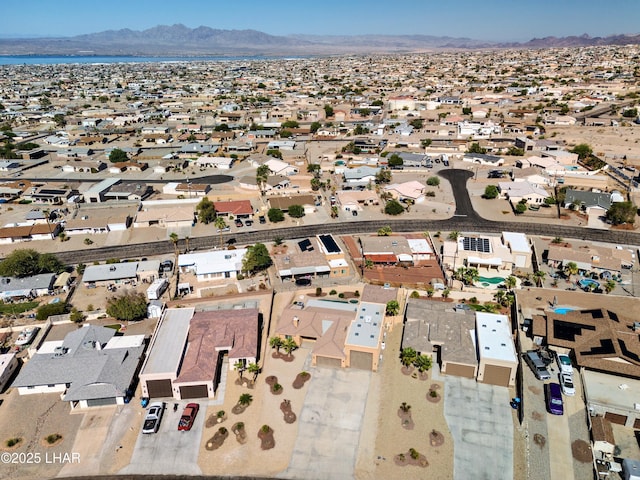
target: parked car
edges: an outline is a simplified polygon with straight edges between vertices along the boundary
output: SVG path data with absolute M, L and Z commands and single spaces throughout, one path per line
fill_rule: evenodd
M 230 231 L 230 227 L 228 226 L 225 227 L 221 229 L 217 229 L 217 233 L 221 233 L 228 232 Z
M 550 383 L 545 385 L 547 406 L 549 413 L 556 415 L 563 415 L 563 404 L 560 385 L 557 383 Z
M 352 210 L 352 216 L 358 216 L 358 211 L 356 210 Z
M 573 376 L 567 373 L 561 372 L 560 375 L 560 382 L 562 391 L 565 395 L 570 396 L 575 396 L 575 387 L 573 381 Z
M 240 228 L 244 226 L 243 222 L 241 221 L 243 220 L 237 219 L 236 218 L 235 223 L 236 227 Z
M 529 365 L 536 377 L 540 380 L 547 380 L 551 378 L 545 364 L 539 354 L 535 351 L 527 351 L 524 355 L 525 362 Z
M 259 216 L 259 223 L 262 224 L 266 224 L 266 219 L 264 215 L 260 215 L 262 216 Z
M 142 431 L 143 434 L 149 434 L 156 433 L 158 430 L 160 425 L 164 410 L 164 402 L 153 402 L 150 406 L 145 418 Z
M 245 219 L 244 225 L 248 227 L 253 225 L 253 220 L 249 219 L 247 219 L 246 221 Z
M 168 272 L 173 270 L 173 262 L 170 260 L 163 260 L 160 265 L 162 273 L 163 272 Z
M 179 422 L 178 429 L 180 431 L 189 431 L 192 427 L 197 414 L 199 410 L 199 403 L 190 403 L 186 405 Z
M 573 372 L 573 369 L 571 360 L 567 354 L 556 353 L 556 358 L 559 369 L 561 373 L 566 373 L 572 376 Z

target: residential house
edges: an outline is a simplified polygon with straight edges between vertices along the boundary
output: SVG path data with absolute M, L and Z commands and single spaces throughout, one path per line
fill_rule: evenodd
M 203 252 L 183 254 L 179 255 L 178 260 L 178 266 L 184 271 L 188 271 L 196 275 L 198 281 L 201 282 L 209 280 L 224 279 L 235 279 L 242 269 L 242 263 L 247 250 L 246 248 L 231 250 L 218 250 L 207 252 Z
M 60 393 L 63 401 L 70 402 L 72 409 L 125 404 L 132 395 L 138 369 L 145 350 L 144 335 L 115 336 L 116 330 L 109 328 L 87 324 L 68 333 L 62 341 L 46 341 L 23 367 L 12 385 L 22 395 L 45 393 Z
M 180 228 L 193 226 L 195 222 L 195 213 L 193 204 L 181 205 L 143 205 L 142 209 L 136 214 L 133 226 L 135 228 L 152 227 L 156 226 L 172 230 L 179 230 Z
M 366 261 L 372 262 L 373 264 L 394 265 L 398 264 L 409 265 L 413 265 L 414 261 L 408 241 L 404 236 L 394 235 L 392 236 L 361 236 L 360 239 L 362 246 L 362 252 Z
M 384 191 L 389 193 L 397 200 L 401 202 L 411 202 L 415 204 L 423 202 L 425 199 L 425 191 L 426 187 L 420 182 L 415 180 L 397 184 L 391 184 L 384 187 Z
M 238 218 L 250 218 L 253 214 L 254 211 L 251 202 L 248 200 L 238 200 L 234 201 L 218 201 L 214 202 L 214 208 L 217 216 L 221 216 L 228 217 L 232 216 Z
M 463 161 L 468 162 L 474 163 L 482 165 L 498 166 L 502 166 L 504 163 L 504 158 L 498 156 L 486 154 L 474 153 L 465 153 L 462 159 Z
M 230 370 L 239 362 L 246 364 L 257 362 L 258 352 L 258 336 L 260 329 L 260 315 L 257 309 L 237 309 L 194 312 L 194 308 L 170 308 L 165 311 L 157 326 L 148 354 L 140 374 L 140 381 L 143 395 L 150 398 L 173 397 L 177 399 L 214 398 L 221 376 L 223 357 L 227 357 Z
M 499 182 L 498 187 L 501 197 L 509 200 L 512 204 L 516 204 L 525 199 L 527 204 L 542 204 L 549 195 L 543 188 L 537 187 L 525 180 L 526 181 L 508 182 Z
M 315 212 L 315 207 L 317 200 L 314 195 L 293 195 L 289 196 L 272 196 L 267 199 L 271 208 L 276 208 L 281 210 L 284 212 L 288 212 L 289 207 L 293 205 L 299 205 L 304 208 L 305 214 Z
M 4 353 L 0 355 L 0 392 L 3 392 L 5 388 L 15 373 L 19 365 L 19 361 L 16 353 Z
M 47 273 L 45 274 L 39 274 L 20 278 L 8 277 L 0 277 L 0 297 L 4 302 L 21 300 L 34 298 L 53 294 L 53 288 L 56 277 L 55 273 Z

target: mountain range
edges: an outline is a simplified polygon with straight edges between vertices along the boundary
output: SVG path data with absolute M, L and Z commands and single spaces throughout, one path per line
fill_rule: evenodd
M 224 30 L 201 26 L 193 29 L 177 23 L 171 26 L 161 25 L 141 31 L 126 29 L 105 31 L 97 33 L 57 38 L 0 38 L 0 55 L 133 55 L 192 56 L 209 55 L 314 55 L 335 54 L 394 53 L 450 49 L 537 48 L 606 45 L 640 44 L 640 34 L 618 35 L 604 37 L 576 36 L 535 38 L 523 43 L 503 43 L 477 40 L 469 38 L 423 35 L 299 35 L 277 36 L 254 30 Z

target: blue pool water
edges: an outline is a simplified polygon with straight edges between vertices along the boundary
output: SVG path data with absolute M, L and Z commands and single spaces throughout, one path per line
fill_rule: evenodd
M 595 288 L 599 288 L 600 286 L 599 282 L 589 278 L 584 278 L 578 281 L 581 287 L 586 288 L 592 286 Z
M 553 309 L 555 313 L 563 315 L 570 311 L 574 311 L 574 309 L 573 308 L 563 307 L 558 307 Z

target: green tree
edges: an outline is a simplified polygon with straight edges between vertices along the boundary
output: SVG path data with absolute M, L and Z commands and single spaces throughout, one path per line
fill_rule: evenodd
M 585 160 L 592 156 L 593 152 L 592 148 L 587 144 L 583 143 L 578 145 L 571 150 L 569 151 L 572 153 L 578 154 L 578 158 L 581 160 Z
M 253 398 L 252 395 L 248 394 L 249 393 L 244 393 L 239 396 L 238 404 L 242 406 L 249 406 L 252 402 Z
M 310 133 L 315 134 L 321 127 L 321 123 L 316 121 L 317 122 L 313 122 L 310 126 Z
M 616 286 L 616 282 L 613 280 L 607 280 L 604 285 L 604 289 L 607 294 L 611 293 L 615 288 Z
M 276 352 L 279 352 L 279 349 L 283 347 L 283 342 L 282 338 L 278 337 L 271 337 L 269 340 L 269 344 L 272 348 L 276 349 Z
M 486 154 L 487 150 L 486 149 L 481 147 L 478 142 L 475 142 L 471 144 L 466 153 Z
M 176 256 L 179 253 L 178 248 L 179 237 L 177 233 L 173 232 L 169 234 L 169 238 L 174 246 Z
M 221 132 L 226 132 L 230 130 L 230 127 L 225 123 L 223 123 L 214 127 L 214 131 Z
M 55 114 L 53 118 L 55 123 L 58 128 L 61 128 L 65 126 L 66 124 L 66 120 L 64 115 L 62 114 Z
M 520 214 L 524 213 L 527 209 L 527 204 L 525 203 L 520 203 L 520 202 L 515 206 L 515 210 L 516 214 Z
M 291 131 L 287 130 L 282 130 L 280 133 L 280 137 L 283 138 L 289 138 L 293 136 L 293 134 Z
M 389 183 L 391 182 L 392 176 L 391 171 L 387 169 L 382 169 L 377 172 L 375 176 L 375 180 L 376 184 L 380 184 Z
M 287 120 L 289 121 L 286 121 L 281 124 L 281 128 L 286 129 L 294 128 L 298 128 L 299 127 L 299 123 L 297 121 L 291 120 Z
M 574 262 L 566 262 L 568 263 L 564 265 L 564 271 L 568 276 L 568 280 L 571 281 L 573 275 L 575 275 L 578 273 L 579 269 L 578 265 Z
M 428 139 L 422 139 L 421 141 L 421 145 L 423 148 L 427 148 L 428 147 L 432 144 L 432 140 L 427 138 Z
M 0 276 L 11 277 L 23 277 L 46 273 L 61 273 L 64 269 L 64 265 L 53 254 L 49 253 L 42 254 L 32 249 L 16 249 L 8 255 L 0 263 Z
M 121 295 L 109 298 L 107 302 L 107 314 L 119 320 L 131 321 L 140 320 L 146 317 L 147 313 L 147 297 L 142 293 L 130 292 L 126 292 Z
M 288 209 L 288 213 L 290 217 L 295 218 L 302 218 L 305 214 L 304 207 L 300 205 L 291 205 Z
M 388 165 L 391 167 L 398 166 L 402 166 L 403 164 L 403 160 L 400 156 L 396 154 L 392 154 L 388 159 Z
M 504 283 L 507 289 L 512 290 L 516 286 L 517 282 L 516 276 L 510 275 L 506 278 L 505 277 Z
M 632 109 L 628 109 L 623 112 L 622 116 L 626 118 L 634 118 L 638 116 L 638 109 L 636 108 L 630 108 Z
M 488 199 L 494 199 L 498 197 L 499 195 L 499 191 L 496 185 L 487 185 L 485 188 L 484 195 L 483 193 L 483 198 Z
M 276 158 L 281 159 L 283 158 L 282 153 L 279 149 L 269 149 L 266 151 L 266 155 Z
M 257 377 L 261 370 L 260 366 L 257 363 L 253 362 L 247 365 L 247 371 L 252 374 L 253 374 L 253 381 L 255 382 L 257 378 Z
M 45 320 L 49 317 L 53 315 L 60 315 L 66 313 L 67 305 L 65 302 L 60 302 L 58 303 L 50 304 L 46 304 L 39 307 L 36 312 L 36 320 Z
M 115 148 L 110 152 L 109 157 L 109 161 L 113 163 L 117 163 L 126 162 L 129 160 L 126 152 L 118 148 Z
M 298 346 L 295 341 L 291 338 L 287 338 L 283 343 L 282 347 L 289 356 L 292 352 L 298 348 Z
M 397 216 L 395 215 L 399 215 L 404 212 L 404 207 L 397 201 L 392 199 L 386 203 L 384 210 L 385 214 Z
M 614 225 L 626 224 L 634 224 L 638 209 L 632 202 L 626 201 L 628 202 L 617 202 L 613 203 L 605 215 L 606 219 Z
M 417 357 L 417 353 L 414 348 L 410 347 L 406 347 L 401 350 L 400 355 L 400 359 L 402 364 L 406 367 L 408 367 L 414 363 Z
M 384 226 L 379 229 L 378 228 L 377 235 L 380 236 L 387 236 L 391 235 L 392 231 L 391 227 L 389 226 Z
M 272 264 L 272 260 L 265 245 L 261 243 L 257 243 L 248 247 L 242 262 L 242 270 L 245 272 L 252 273 L 266 269 Z
M 256 181 L 261 191 L 262 191 L 270 173 L 269 167 L 266 165 L 261 165 L 257 168 L 256 173 Z
M 284 220 L 284 214 L 282 210 L 278 208 L 270 208 L 267 213 L 270 222 L 276 223 L 280 222 Z
M 197 204 L 196 209 L 199 221 L 204 224 L 208 224 L 214 222 L 216 218 L 216 213 L 214 203 L 210 201 L 207 197 L 203 197 L 201 201 Z
M 512 146 L 507 150 L 506 155 L 511 156 L 524 156 L 524 152 L 525 153 L 523 149 Z
M 245 365 L 244 361 L 240 360 L 239 360 L 234 363 L 234 368 L 238 373 L 240 379 L 242 379 L 243 378 L 243 374 L 245 370 Z
M 537 287 L 542 287 L 543 285 L 544 280 L 546 276 L 546 272 L 545 272 L 541 270 L 537 270 L 533 275 L 535 283 L 536 282 Z
M 438 186 L 440 185 L 440 181 L 439 177 L 433 176 L 431 177 L 429 177 L 426 182 L 428 186 Z
M 432 359 L 431 357 L 427 355 L 422 354 L 417 356 L 413 363 L 419 371 L 420 372 L 422 373 L 431 369 L 432 365 Z
M 394 316 L 398 314 L 400 310 L 400 308 L 399 303 L 395 300 L 391 300 L 386 303 L 386 309 L 385 311 L 386 315 L 390 316 Z
M 460 232 L 456 231 L 453 231 L 449 233 L 448 238 L 450 240 L 457 241 L 459 236 L 460 236 Z
M 414 129 L 419 130 L 423 128 L 423 120 L 421 119 L 414 119 L 409 123 Z
M 215 218 L 214 223 L 215 228 L 218 230 L 220 242 L 220 247 L 222 247 L 223 241 L 222 242 L 223 236 L 223 232 L 227 227 L 227 225 L 224 218 L 220 216 L 219 216 Z
M 325 115 L 328 119 L 329 118 L 334 116 L 334 110 L 330 105 L 327 104 L 323 106 L 325 113 Z

